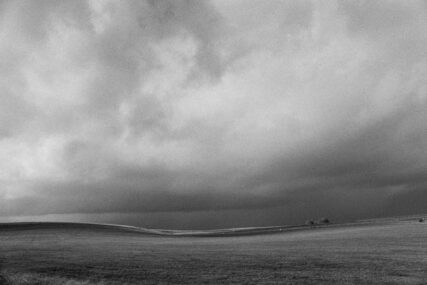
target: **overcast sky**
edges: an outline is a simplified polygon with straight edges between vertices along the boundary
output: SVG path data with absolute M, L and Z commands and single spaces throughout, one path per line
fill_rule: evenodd
M 427 212 L 427 34 L 427 1 L 265 1 L 257 0 L 177 1 L 103 1 L 0 1 L 0 220 L 44 219 L 113 222 L 153 227 L 199 228 L 297 223 L 325 216 L 334 221 L 421 212 Z

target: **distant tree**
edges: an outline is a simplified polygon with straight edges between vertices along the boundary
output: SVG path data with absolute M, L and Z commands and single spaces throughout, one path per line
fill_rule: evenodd
M 319 222 L 322 224 L 329 224 L 330 222 L 331 221 L 327 218 L 321 218 Z
M 424 218 L 421 218 L 417 221 L 422 222 L 426 221 L 425 220 Z
M 306 225 L 311 226 L 315 224 L 316 223 L 312 220 L 307 220 L 305 223 Z

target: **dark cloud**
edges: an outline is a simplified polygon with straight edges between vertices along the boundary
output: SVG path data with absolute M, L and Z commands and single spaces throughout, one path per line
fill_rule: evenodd
M 427 170 L 426 144 L 427 70 L 426 51 L 427 11 L 423 2 L 388 1 L 384 2 L 354 1 L 321 3 L 281 1 L 265 2 L 219 1 L 76 1 L 1 2 L 0 78 L 0 196 L 1 216 L 68 219 L 129 223 L 153 227 L 211 227 L 265 225 L 302 222 L 306 219 L 327 216 L 338 221 L 421 211 Z

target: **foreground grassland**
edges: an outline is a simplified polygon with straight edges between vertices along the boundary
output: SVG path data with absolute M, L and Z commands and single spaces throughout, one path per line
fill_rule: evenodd
M 0 284 L 96 284 L 204 284 L 240 283 L 295 284 L 427 284 L 427 224 L 409 220 L 357 225 L 332 226 L 294 231 L 280 231 L 269 234 L 216 237 L 154 235 L 150 233 L 127 231 L 121 228 L 55 224 L 50 226 L 35 225 L 14 227 L 0 226 Z

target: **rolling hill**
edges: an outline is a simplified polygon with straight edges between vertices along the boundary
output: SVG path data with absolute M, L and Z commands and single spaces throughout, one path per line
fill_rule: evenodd
M 420 223 L 413 217 L 363 221 L 349 224 L 309 226 L 220 229 L 207 231 L 179 231 L 148 229 L 118 225 L 74 223 L 22 223 L 0 224 L 0 283 L 11 284 L 195 284 L 247 283 L 251 284 L 274 283 L 309 284 L 425 284 L 427 280 L 427 245 L 427 223 Z

